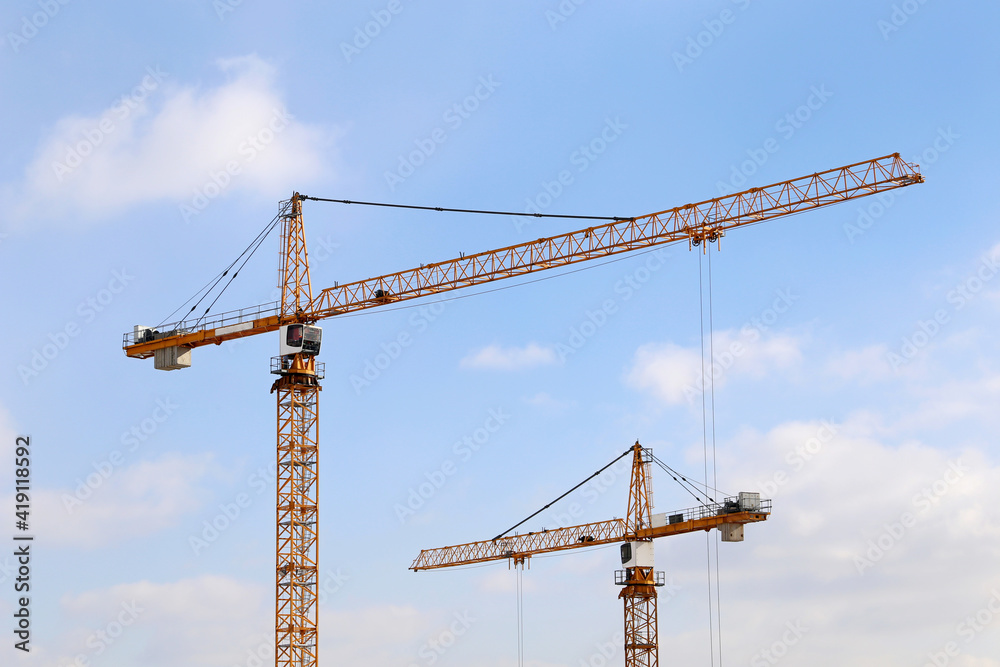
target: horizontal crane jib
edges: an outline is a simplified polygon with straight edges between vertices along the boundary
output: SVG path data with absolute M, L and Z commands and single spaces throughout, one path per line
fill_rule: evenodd
M 165 327 L 167 333 L 154 340 L 136 341 L 132 333 L 126 334 L 123 347 L 128 356 L 146 358 L 155 350 L 175 346 L 192 348 L 274 330 L 291 321 L 315 321 L 341 314 L 386 305 L 627 252 L 684 241 L 695 243 L 714 241 L 728 230 L 922 182 L 918 169 L 894 154 L 815 174 L 659 212 L 462 257 L 322 290 L 294 320 L 270 312 L 267 305 L 217 316 L 211 321 L 188 326 L 183 322 Z
M 624 519 L 613 520 L 510 536 L 484 541 L 421 551 L 409 568 L 416 571 L 470 565 L 568 550 L 623 542 L 633 538 L 627 535 Z M 770 501 L 763 501 L 758 510 L 729 512 L 722 504 L 713 503 L 689 510 L 683 510 L 673 514 L 680 516 L 682 520 L 639 530 L 636 537 L 644 540 L 709 530 L 728 524 L 744 524 L 766 521 L 770 513 Z
M 409 299 L 416 298 L 636 250 L 683 241 L 715 240 L 727 230 L 921 182 L 922 178 L 916 168 L 895 154 L 800 178 L 642 216 L 462 257 L 323 290 L 313 301 L 309 309 L 311 318 L 318 319 Z
M 540 554 L 575 548 L 579 546 L 594 546 L 622 541 L 625 534 L 625 522 L 619 518 L 608 521 L 502 537 L 497 539 L 422 551 L 410 568 L 416 570 L 429 569 L 502 560 L 525 554 Z

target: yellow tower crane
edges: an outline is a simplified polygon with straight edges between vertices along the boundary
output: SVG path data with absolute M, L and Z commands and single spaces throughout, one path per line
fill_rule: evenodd
M 296 193 L 279 207 L 281 301 L 156 327 L 137 326 L 122 337 L 125 355 L 136 358 L 154 358 L 154 367 L 165 371 L 190 367 L 193 348 L 279 330 L 279 356 L 272 358 L 271 372 L 278 376 L 271 389 L 277 396 L 276 654 L 276 667 L 313 667 L 317 666 L 318 462 L 318 400 L 324 365 L 314 359 L 320 350 L 322 331 L 315 323 L 330 317 L 642 249 L 685 241 L 694 246 L 719 240 L 728 230 L 923 182 L 917 166 L 904 162 L 898 153 L 718 198 L 470 255 L 329 288 L 312 295 L 301 204 L 312 198 Z
M 718 502 L 707 499 L 699 507 L 660 514 L 652 514 L 651 471 L 652 452 L 637 443 L 605 468 L 632 452 L 633 457 L 628 507 L 625 518 L 508 536 L 510 530 L 490 540 L 421 551 L 409 569 L 417 571 L 454 567 L 508 559 L 515 567 L 522 566 L 534 555 L 617 543 L 621 543 L 621 559 L 623 570 L 616 571 L 615 583 L 624 587 L 619 595 L 624 605 L 625 667 L 658 667 L 657 596 L 656 587 L 664 584 L 663 572 L 654 572 L 653 538 L 719 529 L 725 542 L 743 541 L 743 525 L 766 520 L 771 512 L 771 501 L 761 499 L 757 493 L 746 493 Z

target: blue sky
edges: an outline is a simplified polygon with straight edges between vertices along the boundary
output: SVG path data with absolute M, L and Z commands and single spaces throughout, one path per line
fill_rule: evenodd
M 268 362 L 278 346 L 271 336 L 193 351 L 193 368 L 169 374 L 123 355 L 119 341 L 133 325 L 159 322 L 237 256 L 292 193 L 358 200 L 587 215 L 638 215 L 896 152 L 920 165 L 926 184 L 732 232 L 712 256 L 716 453 L 721 488 L 772 496 L 775 514 L 739 544 L 721 544 L 720 577 L 723 659 L 731 664 L 1000 666 L 1000 580 L 994 568 L 1000 545 L 997 400 L 1000 396 L 998 175 L 996 4 L 923 1 L 813 3 L 726 0 L 680 3 L 508 2 L 494 6 L 393 0 L 347 4 L 190 0 L 150 3 L 16 2 L 0 7 L 0 122 L 0 271 L 5 359 L 0 408 L 0 478 L 11 480 L 16 435 L 33 437 L 33 653 L 24 656 L 5 640 L 2 662 L 20 665 L 251 665 L 269 654 L 273 622 L 274 408 Z M 414 574 L 406 569 L 420 549 L 488 538 L 537 509 L 639 440 L 672 466 L 696 474 L 703 468 L 699 254 L 672 247 L 510 289 L 325 321 L 321 410 L 321 664 L 510 666 L 516 663 L 515 576 L 505 566 Z M 316 288 L 574 229 L 579 223 L 407 212 L 308 202 L 304 212 Z M 535 559 L 525 577 L 525 660 L 534 667 L 622 662 L 614 548 Z M 657 542 L 657 563 L 671 582 L 659 605 L 661 654 L 684 665 L 710 663 L 705 541 L 699 534 Z M 622 516 L 627 500 L 627 474 L 617 469 L 581 497 L 579 518 L 556 506 L 533 527 Z M 217 307 L 227 311 L 275 299 L 277 241 L 269 239 Z M 10 556 L 0 556 L 0 613 L 10 625 L 15 603 Z M 657 511 L 688 507 L 690 499 L 654 472 Z M 418 502 L 410 498 L 445 468 L 455 471 Z M 215 537 L 204 527 L 228 512 L 236 517 Z M 496 424 L 477 450 L 456 445 Z M 0 500 L 13 522 L 13 485 L 6 482 Z

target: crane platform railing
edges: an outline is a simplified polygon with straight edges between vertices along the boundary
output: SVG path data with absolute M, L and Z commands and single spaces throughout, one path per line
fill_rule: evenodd
M 745 512 L 771 514 L 772 501 L 768 499 L 760 499 L 755 506 L 748 506 L 745 502 L 741 503 L 738 497 L 727 497 L 721 502 L 711 502 L 687 509 L 666 513 L 668 520 L 676 523 L 693 521 L 713 517 L 725 516 Z
M 222 330 L 223 335 L 227 328 L 243 325 L 250 325 L 246 328 L 251 329 L 255 323 L 273 318 L 277 329 L 280 312 L 280 302 L 276 301 L 216 314 L 207 319 L 195 318 L 182 320 L 145 329 L 134 330 L 123 335 L 123 348 L 171 336 L 177 336 L 199 330 Z

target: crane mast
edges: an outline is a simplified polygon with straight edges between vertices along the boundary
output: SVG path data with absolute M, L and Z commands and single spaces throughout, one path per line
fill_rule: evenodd
M 272 372 L 278 375 L 271 390 L 277 397 L 277 447 L 275 656 L 277 667 L 312 667 L 318 664 L 318 514 L 319 396 L 323 365 L 316 362 L 314 353 L 297 352 L 272 358 Z M 281 312 L 285 318 L 302 318 L 304 306 L 311 302 L 311 287 L 300 198 L 297 194 L 282 208 L 280 282 L 282 291 Z M 289 331 L 302 333 L 299 327 L 285 327 L 282 334 L 287 336 Z
M 654 570 L 652 538 L 638 538 L 641 530 L 652 527 L 652 513 L 651 482 L 649 472 L 651 453 L 636 442 L 633 448 L 633 458 L 626 539 L 630 540 L 628 551 L 629 559 L 622 557 L 625 569 L 616 574 L 616 584 L 624 586 L 619 596 L 624 606 L 624 636 L 625 666 L 630 667 L 658 667 L 657 580 Z

